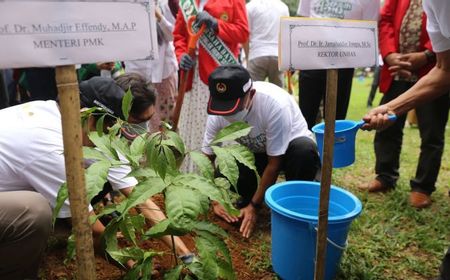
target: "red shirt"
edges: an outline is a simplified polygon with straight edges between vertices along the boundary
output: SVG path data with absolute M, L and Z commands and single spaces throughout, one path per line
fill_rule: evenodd
M 218 20 L 218 33 L 216 34 L 228 47 L 236 57 L 238 56 L 240 43 L 244 43 L 248 40 L 249 34 L 247 14 L 244 0 L 209 0 L 203 9 Z M 174 43 L 176 55 L 179 63 L 182 54 L 187 53 L 188 35 L 186 27 L 186 23 L 182 14 L 181 10 L 179 10 L 177 16 L 174 31 Z M 207 85 L 209 75 L 218 65 L 214 60 L 201 45 L 199 45 L 198 58 L 199 71 L 200 79 Z M 187 90 L 191 89 L 192 81 L 192 74 L 188 82 Z M 197 0 L 197 5 L 199 1 Z
M 396 52 L 399 53 L 399 46 L 400 30 L 403 19 L 408 9 L 410 1 L 408 0 L 386 0 L 384 5 L 381 9 L 380 13 L 379 30 L 379 49 L 384 60 L 388 54 Z M 389 66 L 386 62 L 382 68 L 380 75 L 380 91 L 384 93 L 388 91 L 391 85 L 393 78 L 388 70 Z M 424 12 L 422 15 L 422 26 L 421 30 L 419 51 L 430 50 L 432 49 L 431 44 L 426 28 L 426 16 Z M 421 77 L 431 70 L 434 64 L 429 63 L 417 71 L 418 76 Z

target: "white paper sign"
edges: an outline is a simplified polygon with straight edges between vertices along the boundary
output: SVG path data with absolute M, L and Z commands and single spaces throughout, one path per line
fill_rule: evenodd
M 152 59 L 157 58 L 157 40 L 153 0 L 146 3 L 140 2 L 95 2 L 13 1 L 0 1 L 0 68 L 8 68 L 52 66 L 139 59 Z
M 279 59 L 280 69 L 284 70 L 291 69 L 309 70 L 314 69 L 331 69 L 365 67 L 370 67 L 377 64 L 378 51 L 377 22 L 373 21 L 363 21 L 347 20 L 300 18 L 282 18 L 280 26 Z

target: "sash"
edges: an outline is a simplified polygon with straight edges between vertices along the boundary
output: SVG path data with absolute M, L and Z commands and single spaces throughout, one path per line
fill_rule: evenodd
M 200 44 L 204 47 L 207 52 L 215 61 L 218 65 L 229 64 L 237 64 L 238 62 L 236 58 L 228 47 L 221 39 L 217 37 L 213 30 L 207 28 L 199 40 Z M 198 11 L 197 6 L 195 0 L 180 0 L 179 5 L 186 23 L 189 17 L 197 15 Z M 195 23 L 192 27 L 194 32 L 198 32 L 199 28 Z

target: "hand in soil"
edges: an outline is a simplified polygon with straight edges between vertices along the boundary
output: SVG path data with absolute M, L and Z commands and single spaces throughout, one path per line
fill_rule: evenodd
M 239 218 L 235 216 L 229 214 L 226 210 L 221 204 L 216 201 L 212 201 L 213 210 L 215 214 L 229 223 L 234 223 L 239 221 Z
M 247 238 L 250 237 L 255 225 L 257 217 L 256 210 L 250 203 L 249 205 L 241 209 L 240 210 L 240 214 L 239 218 L 242 218 L 242 224 L 241 222 L 240 233 L 241 231 L 243 237 Z

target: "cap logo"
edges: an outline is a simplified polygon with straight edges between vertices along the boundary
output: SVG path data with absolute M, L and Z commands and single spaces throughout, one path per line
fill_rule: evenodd
M 217 83 L 216 85 L 216 89 L 218 93 L 223 93 L 227 90 L 227 86 L 223 83 Z

